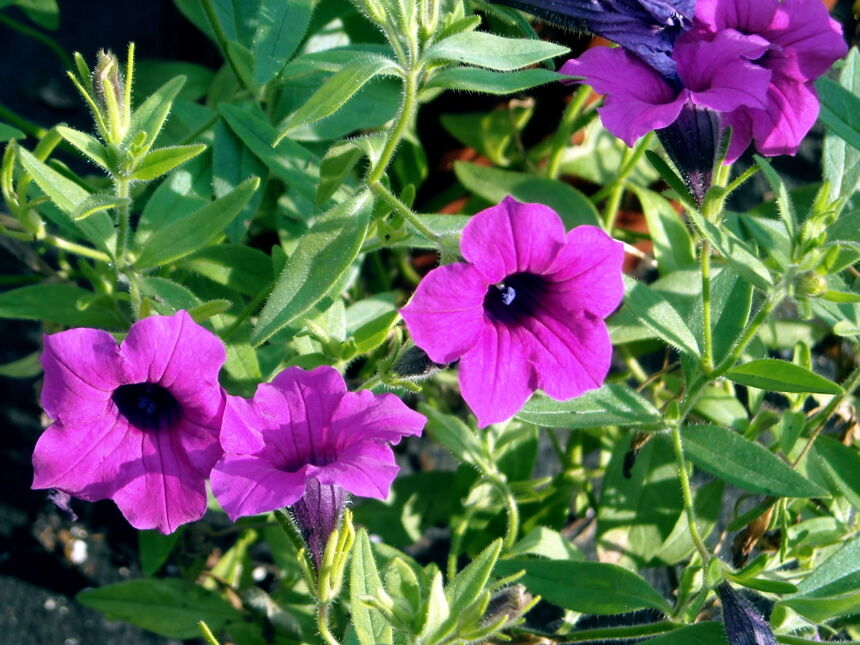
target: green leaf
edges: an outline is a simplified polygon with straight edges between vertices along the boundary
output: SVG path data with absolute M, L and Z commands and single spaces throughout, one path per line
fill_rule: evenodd
M 843 390 L 839 385 L 805 368 L 783 360 L 766 358 L 752 361 L 731 369 L 726 373 L 726 377 L 733 381 L 748 386 L 771 391 L 782 392 L 817 393 L 836 395 L 842 394 Z
M 661 177 L 669 186 L 678 198 L 684 205 L 688 212 L 694 212 L 698 209 L 695 199 L 683 179 L 653 150 L 646 150 L 645 155 L 648 161 Z
M 62 125 L 56 127 L 57 132 L 69 143 L 94 162 L 106 170 L 112 170 L 114 164 L 111 161 L 107 147 L 95 138 L 88 134 Z
M 538 68 L 502 73 L 484 69 L 469 67 L 456 67 L 444 69 L 433 75 L 428 83 L 424 84 L 424 88 L 439 88 L 499 95 L 506 95 L 516 93 L 565 78 L 564 75 L 546 69 Z
M 123 620 L 168 638 L 186 639 L 199 637 L 198 623 L 201 619 L 213 630 L 218 631 L 230 620 L 242 620 L 243 615 L 218 595 L 197 585 L 177 579 L 168 578 L 158 579 L 148 578 L 117 583 L 83 591 L 77 594 L 76 600 L 84 606 L 101 611 L 111 620 Z
M 264 253 L 254 248 L 242 245 L 224 243 L 218 245 L 206 247 L 194 253 L 185 259 L 183 266 L 204 276 L 215 282 L 253 298 L 270 286 L 274 278 L 271 259 Z
M 762 494 L 778 497 L 817 497 L 828 495 L 825 491 L 799 474 L 778 457 L 759 444 L 748 440 L 736 432 L 717 426 L 707 425 L 685 426 L 682 433 L 684 452 L 695 465 L 743 489 Z
M 824 142 L 823 159 L 824 179 L 830 183 L 829 199 L 836 200 L 842 197 L 847 198 L 854 194 L 860 181 L 860 150 L 845 143 L 845 140 L 831 132 L 826 132 Z M 855 96 L 860 92 L 860 56 L 856 47 L 852 47 L 844 61 L 844 65 L 839 77 L 839 84 Z M 855 225 L 855 231 L 859 228 Z
M 568 53 L 568 48 L 541 40 L 508 38 L 484 32 L 461 32 L 442 40 L 431 47 L 425 54 L 426 60 L 454 61 L 501 71 L 512 71 L 548 59 Z
M 366 191 L 322 214 L 299 241 L 295 250 L 289 258 L 264 308 L 252 333 L 252 343 L 259 345 L 313 307 L 343 275 L 356 257 L 364 241 L 370 217 L 372 200 Z
M 426 429 L 432 438 L 439 443 L 461 462 L 484 466 L 488 466 L 486 451 L 472 430 L 461 420 L 455 416 L 442 413 L 433 406 L 423 403 L 419 405 L 419 409 L 427 418 L 427 424 Z
M 331 147 L 326 153 L 320 165 L 320 180 L 316 195 L 316 204 L 322 204 L 333 196 L 344 182 L 354 167 L 361 159 L 363 155 L 361 149 L 355 146 L 353 142 L 345 142 Z
M 551 559 L 568 560 L 583 560 L 584 556 L 572 543 L 559 532 L 543 526 L 537 526 L 515 544 L 506 554 L 509 557 L 528 555 L 535 555 Z
M 684 352 L 693 356 L 700 356 L 697 340 L 676 309 L 660 294 L 643 283 L 637 281 L 625 275 L 624 280 L 626 289 L 625 304 L 635 317 L 664 341 Z
M 218 106 L 219 110 L 230 128 L 255 156 L 267 166 L 273 174 L 295 189 L 304 197 L 310 200 L 315 199 L 317 180 L 308 172 L 308 163 L 314 160 L 313 154 L 299 144 L 287 138 L 282 140 L 275 146 L 276 131 L 269 123 L 235 105 L 225 103 Z
M 16 360 L 0 365 L 0 376 L 17 379 L 22 379 L 31 378 L 42 373 L 42 368 L 39 359 L 39 352 L 35 352 Z
M 797 233 L 797 219 L 794 211 L 794 207 L 785 185 L 778 173 L 775 171 L 769 161 L 759 155 L 755 155 L 755 160 L 757 164 L 762 170 L 776 197 L 776 202 L 779 213 L 785 225 L 789 238 L 794 239 Z
M 720 514 L 722 503 L 724 487 L 724 482 L 718 479 L 706 484 L 697 489 L 694 494 L 694 513 L 697 527 L 702 538 L 706 540 L 715 526 Z M 667 566 L 672 566 L 683 561 L 695 550 L 695 546 L 690 535 L 686 512 L 682 510 L 672 531 L 664 541 L 654 556 L 655 560 Z
M 282 69 L 301 42 L 310 23 L 314 2 L 310 0 L 294 0 L 288 3 L 281 0 L 261 0 L 257 14 L 257 26 L 253 41 L 252 52 L 254 58 L 253 73 L 254 80 L 258 85 L 263 85 L 274 79 Z
M 152 147 L 167 118 L 173 103 L 186 81 L 186 77 L 181 75 L 172 79 L 159 88 L 156 92 L 152 94 L 139 106 L 132 112 L 130 133 L 126 136 L 127 141 L 134 141 L 137 134 L 141 132 L 146 133 L 146 138 L 142 146 L 135 150 L 136 156 L 141 157 Z
M 0 293 L 0 318 L 14 318 L 32 320 L 43 320 L 68 327 L 92 327 L 110 329 L 125 329 L 128 324 L 108 297 L 98 297 L 91 292 L 76 286 L 65 284 L 42 283 L 18 288 Z
M 98 212 L 117 208 L 129 204 L 131 200 L 127 198 L 117 197 L 113 195 L 100 193 L 96 193 L 89 196 L 75 208 L 71 215 L 71 219 L 76 222 L 84 219 Z
M 831 437 L 823 435 L 815 441 L 810 458 L 816 460 L 825 473 L 835 489 L 833 492 L 845 496 L 855 508 L 860 509 L 860 454 L 854 449 L 843 444 Z
M 152 59 L 136 59 L 134 73 L 134 95 L 143 97 L 149 96 L 157 91 L 164 83 L 180 75 L 185 77 L 186 81 L 177 96 L 178 99 L 190 102 L 195 102 L 206 96 L 214 77 L 213 71 L 202 65 L 184 61 Z
M 346 65 L 332 76 L 297 110 L 287 118 L 280 128 L 278 138 L 274 141 L 277 143 L 293 130 L 301 126 L 316 122 L 334 113 L 375 76 L 396 70 L 397 66 L 392 60 L 379 56 L 364 56 Z
M 90 193 L 43 162 L 39 160 L 24 148 L 18 148 L 18 157 L 23 167 L 39 187 L 60 210 L 71 216 L 80 204 L 88 198 Z M 110 217 L 105 213 L 97 213 L 76 224 L 83 235 L 99 249 L 111 254 L 115 236 L 114 226 Z
M 451 614 L 451 608 L 444 592 L 441 571 L 437 570 L 430 584 L 425 607 L 424 623 L 419 636 L 419 642 L 426 642 L 430 643 L 443 642 L 445 638 L 455 628 L 455 621 L 449 621 Z
M 138 279 L 138 285 L 142 296 L 149 298 L 153 303 L 155 311 L 163 315 L 171 315 L 179 310 L 189 311 L 201 305 L 201 300 L 186 287 L 172 280 L 155 276 L 146 276 Z
M 444 593 L 453 607 L 464 607 L 475 599 L 486 586 L 490 576 L 497 564 L 502 546 L 502 539 L 496 539 L 477 556 L 449 582 Z
M 0 143 L 14 139 L 24 139 L 27 135 L 23 132 L 7 124 L 0 122 Z
M 156 231 L 148 238 L 135 262 L 135 266 L 139 269 L 154 267 L 171 262 L 190 254 L 216 239 L 250 199 L 259 186 L 259 178 L 251 178 L 244 182 L 232 192 L 210 203 L 182 219 L 172 222 Z
M 574 429 L 606 426 L 611 425 L 637 425 L 659 423 L 662 417 L 656 408 L 647 400 L 625 385 L 617 384 L 605 384 L 599 389 L 589 391 L 578 397 L 564 401 L 559 401 L 540 395 L 533 396 L 515 416 L 519 419 L 545 427 Z
M 815 568 L 810 575 L 799 584 L 797 593 L 779 600 L 777 607 L 786 606 L 815 622 L 825 621 L 834 616 L 856 614 L 860 609 L 860 545 L 860 538 L 855 537 L 824 562 Z
M 454 168 L 458 179 L 467 189 L 493 203 L 497 203 L 509 195 L 522 202 L 538 202 L 550 207 L 560 215 L 567 229 L 583 224 L 599 225 L 600 219 L 595 207 L 585 195 L 571 186 L 554 180 L 524 173 L 508 171 L 456 161 Z
M 269 169 L 233 132 L 221 119 L 217 122 L 214 129 L 214 141 L 212 145 L 212 182 L 215 197 L 222 197 L 234 189 L 243 181 L 250 177 L 256 176 L 261 178 L 263 185 Z M 227 232 L 228 239 L 233 242 L 239 242 L 244 239 L 248 224 L 255 214 L 262 200 L 264 191 L 258 191 L 243 208 L 239 216 L 228 225 Z
M 138 535 L 138 544 L 140 557 L 141 571 L 145 577 L 152 576 L 158 571 L 167 559 L 181 535 L 181 531 L 177 530 L 166 536 L 155 530 L 139 530 Z
M 675 271 L 691 269 L 697 266 L 691 237 L 679 214 L 665 198 L 651 190 L 633 185 L 631 187 L 640 201 L 654 248 L 654 253 L 662 276 Z
M 391 312 L 387 312 L 363 325 L 354 332 L 353 339 L 355 343 L 356 352 L 360 354 L 367 353 L 371 351 L 383 343 L 388 336 L 392 328 L 399 318 L 399 313 L 395 311 Z
M 610 564 L 564 560 L 511 559 L 499 561 L 494 569 L 498 575 L 507 576 L 525 569 L 526 575 L 520 580 L 532 593 L 541 595 L 543 599 L 565 609 L 592 614 L 618 614 L 644 608 L 651 608 L 671 614 L 671 608 L 664 598 L 641 577 L 625 568 Z
M 854 148 L 860 149 L 860 99 L 847 89 L 829 78 L 821 77 L 815 83 L 821 104 L 819 118 L 826 126 Z
M 150 151 L 141 159 L 137 163 L 131 176 L 131 180 L 150 181 L 170 171 L 206 150 L 205 144 L 179 146 L 165 147 Z
M 646 645 L 726 645 L 727 641 L 723 624 L 716 622 L 702 622 L 691 625 L 687 625 L 652 639 L 645 641 Z
M 695 211 L 688 211 L 688 215 L 695 221 L 698 228 L 736 272 L 755 286 L 766 291 L 773 286 L 773 280 L 768 269 L 749 249 L 747 245 L 724 227 L 718 227 L 706 220 Z
M 23 10 L 29 19 L 41 27 L 52 31 L 57 29 L 59 25 L 59 8 L 57 0 L 15 0 L 14 4 Z

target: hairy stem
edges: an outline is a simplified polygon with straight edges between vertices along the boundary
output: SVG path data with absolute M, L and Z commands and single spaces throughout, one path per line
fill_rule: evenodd
M 703 367 L 706 373 L 710 372 L 713 368 L 712 312 L 711 305 L 711 265 L 710 261 L 711 249 L 709 241 L 705 239 L 702 244 L 701 251 L 701 273 L 703 308 L 703 337 L 704 345 L 702 361 Z
M 414 116 L 417 104 L 418 80 L 418 70 L 411 69 L 405 73 L 403 100 L 400 111 L 394 125 L 389 132 L 385 145 L 377 162 L 370 171 L 367 180 L 368 185 L 372 188 L 381 181 L 391 161 L 398 146 Z
M 327 645 L 340 645 L 339 641 L 334 637 L 330 630 L 329 623 L 329 615 L 331 604 L 329 603 L 320 603 L 317 608 L 317 626 L 321 636 Z
M 546 169 L 546 176 L 552 179 L 556 179 L 560 173 L 561 160 L 570 138 L 573 133 L 573 127 L 591 94 L 591 88 L 583 84 L 577 91 L 567 105 L 555 134 Z
M 370 185 L 372 192 L 382 199 L 398 213 L 404 217 L 420 233 L 429 240 L 436 242 L 439 240 L 439 236 L 423 223 L 415 213 L 403 203 L 381 183 L 375 183 Z
M 673 446 L 680 480 L 683 501 L 689 532 L 694 544 L 704 563 L 710 559 L 711 555 L 700 534 L 695 522 L 695 514 L 689 478 L 683 450 L 680 426 L 674 424 L 672 431 Z

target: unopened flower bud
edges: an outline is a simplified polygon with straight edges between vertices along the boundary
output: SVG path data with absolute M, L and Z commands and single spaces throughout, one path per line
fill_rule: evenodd
M 719 150 L 720 136 L 720 115 L 709 109 L 687 103 L 682 109 L 677 120 L 666 127 L 656 130 L 658 138 L 700 207 L 704 203 L 705 195 L 712 185 L 713 171 Z
M 776 645 L 776 640 L 769 626 L 762 616 L 747 600 L 732 589 L 729 584 L 724 582 L 716 589 L 723 607 L 723 615 L 726 632 L 730 645 Z
M 798 274 L 795 278 L 793 286 L 795 295 L 801 297 L 814 297 L 819 296 L 827 290 L 827 282 L 822 276 L 813 271 L 805 271 Z
M 400 379 L 413 381 L 422 380 L 428 378 L 439 371 L 448 367 L 448 364 L 433 362 L 424 350 L 416 346 L 410 347 L 401 354 L 393 368 L 393 371 Z
M 118 59 L 112 52 L 100 50 L 97 55 L 97 62 L 92 74 L 92 80 L 96 101 L 100 110 L 105 117 L 104 121 L 108 130 L 106 134 L 108 139 L 112 143 L 120 143 L 129 129 L 131 106 L 127 104 L 126 97 L 125 84 Z

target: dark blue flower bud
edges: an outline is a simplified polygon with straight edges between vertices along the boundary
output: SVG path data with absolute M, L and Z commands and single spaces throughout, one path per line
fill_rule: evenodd
M 733 590 L 727 582 L 724 582 L 717 587 L 717 592 L 722 604 L 725 628 L 730 645 L 776 645 L 776 640 L 768 624 L 757 610 L 743 597 Z

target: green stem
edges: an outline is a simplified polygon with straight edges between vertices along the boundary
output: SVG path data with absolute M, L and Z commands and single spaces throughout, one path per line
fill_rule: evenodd
M 322 603 L 318 605 L 317 612 L 317 624 L 320 634 L 327 645 L 341 645 L 332 634 L 329 627 L 329 619 L 330 603 Z
M 5 14 L 0 13 L 0 23 L 4 24 L 14 30 L 43 44 L 56 54 L 65 68 L 70 70 L 75 68 L 75 64 L 71 57 L 54 38 L 38 30 L 23 23 L 17 21 Z
M 508 518 L 508 522 L 503 543 L 503 553 L 511 549 L 516 542 L 519 531 L 519 527 L 520 519 L 518 506 L 510 488 L 504 480 L 497 474 L 489 475 L 490 482 L 494 485 L 501 496 L 506 507 Z
M 704 371 L 708 374 L 713 368 L 712 312 L 711 307 L 711 265 L 710 261 L 711 249 L 709 241 L 705 239 L 702 244 L 701 251 L 701 273 L 703 308 L 703 335 L 704 347 L 702 360 Z
M 218 641 L 208 626 L 203 620 L 198 621 L 198 627 L 204 639 L 208 645 L 220 645 Z
M 0 104 L 0 120 L 1 120 L 21 130 L 35 138 L 40 139 L 48 134 L 49 130 L 38 125 L 21 117 L 14 112 L 5 107 Z
M 100 251 L 64 239 L 53 235 L 46 235 L 41 241 L 56 248 L 60 249 L 95 260 L 109 264 L 112 260 L 108 255 Z
M 224 332 L 221 336 L 222 340 L 226 342 L 240 327 L 249 317 L 255 313 L 262 303 L 269 295 L 275 283 L 271 283 L 268 287 L 262 290 L 248 303 L 238 315 L 236 319 Z
M 572 129 L 588 99 L 591 93 L 591 87 L 583 85 L 577 91 L 567 105 L 555 134 L 546 170 L 546 176 L 554 180 L 559 176 L 562 157 L 569 143 L 570 138 L 573 133 Z
M 363 383 L 359 388 L 359 390 L 371 390 L 378 385 L 382 384 L 381 374 L 377 373 Z
M 649 149 L 653 137 L 653 133 L 649 133 L 637 142 L 633 148 L 626 148 L 619 168 L 619 172 L 613 180 L 598 192 L 588 198 L 594 204 L 598 204 L 608 197 L 614 189 L 616 183 L 624 181 L 630 174 L 642 158 L 646 150 Z
M 704 563 L 707 563 L 711 556 L 710 552 L 703 540 L 696 526 L 692 495 L 687 468 L 683 451 L 680 426 L 673 425 L 672 430 L 673 446 L 678 470 L 686 518 L 690 535 Z
M 581 630 L 567 633 L 563 635 L 563 642 L 568 643 L 576 643 L 592 641 L 606 641 L 625 640 L 638 637 L 665 633 L 677 630 L 686 625 L 669 621 L 661 621 L 652 623 L 631 626 L 598 628 Z M 522 630 L 528 633 L 539 633 Z M 539 635 L 546 636 L 546 634 L 540 633 Z
M 237 64 L 231 55 L 228 48 L 228 40 L 215 10 L 212 0 L 201 0 L 205 12 L 213 30 L 213 33 L 225 59 L 242 87 L 250 93 L 252 97 L 257 97 L 254 89 L 248 86 L 244 77 L 240 72 Z
M 115 188 L 116 196 L 126 200 L 117 208 L 118 216 L 118 228 L 115 254 L 117 265 L 117 271 L 122 270 L 125 266 L 125 257 L 128 240 L 130 225 L 130 206 L 129 197 L 130 181 L 124 177 L 118 177 L 115 181 Z
M 381 183 L 378 182 L 369 184 L 372 192 L 381 198 L 399 214 L 403 216 L 421 234 L 431 241 L 435 242 L 439 242 L 439 235 L 426 226 L 414 212 L 404 204 Z
M 606 204 L 603 215 L 604 227 L 608 234 L 612 235 L 621 201 L 625 190 L 625 185 L 622 179 L 618 179 L 613 185 L 612 189 Z
M 759 168 L 758 164 L 754 164 L 746 170 L 737 177 L 737 178 L 727 185 L 725 195 L 727 196 L 737 189 L 758 172 Z
M 385 145 L 375 166 L 371 169 L 367 178 L 368 185 L 372 188 L 380 182 L 386 171 L 400 142 L 413 118 L 416 109 L 418 84 L 418 70 L 411 69 L 405 73 L 405 77 L 403 101 L 400 112 L 394 125 L 390 131 Z

